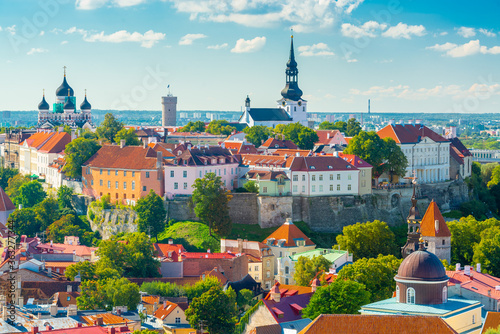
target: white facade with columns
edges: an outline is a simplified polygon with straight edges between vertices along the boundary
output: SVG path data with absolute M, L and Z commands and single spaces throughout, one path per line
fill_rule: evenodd
M 425 183 L 442 182 L 450 179 L 449 171 L 450 169 L 450 155 L 449 151 L 450 142 L 436 142 L 426 136 L 421 142 L 414 144 L 398 144 L 408 160 L 408 165 L 405 177 L 416 176 L 420 183 Z

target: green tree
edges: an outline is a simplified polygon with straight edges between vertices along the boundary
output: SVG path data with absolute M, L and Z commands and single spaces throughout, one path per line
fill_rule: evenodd
M 341 249 L 347 250 L 353 253 L 354 261 L 363 258 L 376 258 L 379 254 L 386 255 L 396 254 L 395 234 L 389 229 L 387 223 L 376 220 L 372 222 L 360 223 L 343 227 L 343 233 L 337 236 L 336 240 Z
M 113 279 L 107 280 L 104 289 L 105 297 L 108 304 L 108 308 L 110 309 L 115 306 L 127 306 L 128 310 L 136 310 L 139 303 L 140 303 L 141 299 L 139 291 L 139 287 L 136 283 L 132 283 L 126 278 L 121 278 L 117 279 Z
M 337 279 L 329 285 L 320 287 L 312 296 L 308 305 L 304 310 L 303 308 L 302 317 L 307 318 L 314 319 L 321 314 L 357 314 L 361 307 L 362 306 L 370 302 L 370 293 L 363 284 L 349 280 Z
M 0 187 L 5 190 L 8 186 L 8 183 L 10 179 L 19 174 L 18 170 L 16 169 L 0 167 Z
M 500 183 L 500 165 L 498 165 L 492 169 L 491 174 L 491 178 L 487 183 L 487 187 L 490 188 Z
M 346 126 L 345 135 L 351 137 L 353 137 L 359 134 L 362 130 L 360 123 L 354 118 L 350 118 L 347 123 Z
M 201 121 L 192 122 L 190 121 L 183 127 L 178 130 L 178 132 L 204 132 L 205 130 L 205 123 Z
M 244 189 L 251 193 L 257 193 L 259 192 L 259 188 L 256 182 L 252 180 L 248 180 L 243 186 Z
M 285 136 L 285 140 L 290 140 L 296 144 L 298 146 L 299 139 L 299 135 L 303 130 L 306 127 L 297 122 L 298 123 L 293 123 L 285 125 L 282 132 Z
M 473 259 L 474 263 L 481 263 L 483 272 L 490 274 L 496 277 L 500 277 L 500 227 L 495 226 L 484 230 L 481 234 L 481 241 L 474 246 L 474 254 Z
M 196 215 L 201 221 L 209 226 L 210 235 L 212 235 L 212 230 L 220 236 L 227 236 L 231 232 L 232 224 L 229 215 L 229 208 L 228 204 L 232 196 L 229 191 L 225 188 L 221 180 L 221 177 L 216 176 L 215 173 L 208 173 L 202 178 L 196 179 L 193 185 L 192 203 Z
M 128 128 L 130 129 L 122 128 L 121 130 L 117 132 L 114 138 L 114 142 L 115 142 L 120 145 L 121 141 L 121 140 L 125 140 L 125 144 L 128 145 L 134 146 L 138 146 L 143 145 L 141 141 L 138 137 L 136 133 L 134 128 Z
M 481 167 L 481 177 L 484 184 L 489 184 L 487 183 L 491 180 L 492 174 L 492 172 L 495 167 L 499 166 L 499 164 L 495 162 L 496 163 L 491 163 L 483 164 L 479 167 Z
M 391 183 L 394 175 L 403 176 L 406 174 L 406 169 L 408 165 L 407 159 L 405 155 L 400 148 L 392 138 L 386 137 L 388 138 L 383 139 L 384 143 L 384 153 L 385 163 L 383 166 L 385 171 L 389 172 Z
M 125 277 L 159 277 L 159 263 L 155 258 L 155 252 L 151 241 L 145 233 L 134 232 L 126 235 L 121 239 L 115 236 L 107 240 L 102 240 L 99 245 L 99 248 L 97 252 L 100 257 L 99 264 L 116 270 Z
M 251 143 L 256 147 L 258 147 L 269 138 L 272 134 L 271 129 L 265 126 L 263 126 L 255 125 L 257 126 L 247 127 L 242 131 L 246 134 L 246 140 Z
M 313 149 L 316 142 L 318 142 L 319 138 L 316 132 L 313 130 L 309 128 L 305 127 L 303 127 L 298 136 L 298 140 L 296 144 L 300 149 L 304 149 L 309 150 Z
M 300 256 L 297 261 L 295 265 L 295 269 L 294 278 L 298 286 L 310 286 L 310 281 L 315 277 L 318 272 L 323 271 L 328 271 L 330 266 L 331 266 L 331 262 L 324 257 L 320 255 L 309 258 L 304 256 Z
M 340 130 L 338 131 L 345 133 L 347 136 L 347 123 L 342 121 L 337 121 L 336 123 L 325 121 L 319 124 L 319 130 Z
M 373 171 L 372 169 L 374 175 L 380 175 L 384 172 L 384 167 L 382 164 L 385 159 L 384 154 L 385 142 L 380 138 L 376 132 L 372 131 L 369 132 L 361 131 L 358 135 L 354 136 L 350 141 L 347 147 L 344 151 L 344 153 L 349 154 L 353 154 L 364 160 L 373 166 Z
M 38 219 L 41 225 L 41 229 L 44 230 L 50 225 L 56 221 L 60 218 L 60 214 L 58 202 L 52 197 L 48 197 L 34 207 Z
M 191 300 L 195 298 L 199 298 L 200 297 L 209 290 L 214 287 L 221 287 L 222 283 L 220 282 L 218 278 L 210 276 L 209 276 L 204 279 L 197 282 L 193 285 L 188 285 L 184 286 L 185 295 Z
M 123 122 L 118 121 L 112 113 L 107 113 L 103 122 L 96 129 L 96 133 L 99 139 L 103 139 L 111 143 L 113 142 L 116 135 L 119 131 L 123 129 L 124 125 Z
M 63 185 L 57 189 L 57 201 L 60 209 L 68 208 L 73 210 L 74 209 L 71 201 L 74 193 L 73 188 L 69 187 L 65 185 Z
M 151 189 L 149 194 L 147 196 L 140 198 L 134 208 L 138 215 L 137 221 L 139 232 L 147 232 L 152 234 L 158 242 L 158 233 L 162 232 L 165 228 L 166 220 L 166 215 L 167 213 L 162 198 L 159 196 Z
M 91 280 L 95 279 L 95 272 L 96 268 L 94 263 L 87 261 L 82 261 L 71 265 L 67 267 L 65 273 L 65 277 L 72 281 L 73 281 L 75 277 L 79 274 L 82 282 L 87 280 Z
M 500 334 L 500 326 L 496 328 L 490 328 L 486 330 L 487 331 L 483 333 L 486 334 Z
M 64 125 L 63 127 L 63 131 L 69 134 L 70 135 L 72 134 L 72 130 L 70 126 L 68 125 Z
M 42 186 L 40 182 L 36 180 L 23 184 L 19 189 L 19 195 L 14 198 L 14 203 L 18 205 L 20 204 L 24 207 L 32 207 L 41 202 L 45 199 L 47 195 Z
M 86 139 L 82 137 L 75 139 L 68 144 L 65 149 L 65 157 L 66 163 L 63 169 L 67 176 L 73 178 L 80 178 L 82 174 L 82 165 L 100 149 L 101 147 L 96 140 L 90 139 Z
M 89 310 L 104 309 L 106 306 L 106 301 L 104 297 L 104 286 L 105 282 L 101 281 L 93 280 L 86 280 L 81 282 L 80 287 L 80 295 L 76 298 L 78 310 Z
M 80 238 L 80 243 L 84 245 L 91 246 L 94 239 L 95 235 L 79 218 L 73 214 L 68 214 L 63 216 L 59 219 L 48 226 L 46 230 L 47 238 L 57 243 L 64 243 L 64 236 L 76 236 Z
M 87 139 L 93 139 L 97 140 L 98 138 L 98 136 L 93 132 L 89 130 L 85 129 L 82 133 L 80 137 Z
M 392 255 L 383 256 L 379 254 L 379 257 L 370 259 L 364 258 L 358 260 L 353 263 L 342 268 L 338 275 L 337 280 L 343 280 L 348 279 L 365 285 L 367 291 L 369 291 L 371 295 L 371 302 L 375 302 L 381 300 L 391 298 L 393 291 L 395 291 L 395 284 L 394 277 L 397 273 L 401 260 Z M 377 279 L 372 278 L 377 277 Z
M 209 133 L 216 135 L 229 135 L 234 131 L 236 131 L 236 128 L 229 125 L 229 122 L 225 120 L 214 120 L 209 123 L 209 124 L 206 129 L 206 132 Z
M 8 181 L 8 185 L 6 189 L 5 190 L 6 194 L 12 199 L 13 199 L 19 196 L 19 188 L 26 183 L 31 182 L 30 178 L 21 174 L 16 174 L 15 176 L 11 177 Z
M 218 286 L 212 288 L 197 298 L 194 298 L 189 307 L 185 312 L 187 318 L 192 328 L 199 329 L 202 322 L 210 334 L 222 334 L 231 333 L 234 331 L 237 320 L 236 314 L 237 316 L 236 306 L 233 300 Z
M 238 292 L 236 301 L 237 301 L 238 308 L 241 310 L 244 310 L 246 306 L 250 305 L 253 298 L 254 298 L 254 294 L 251 290 L 247 289 L 243 289 Z
M 16 228 L 16 234 L 21 235 L 26 235 L 29 237 L 34 237 L 37 233 L 41 232 L 41 223 L 37 216 L 36 210 L 33 208 L 25 208 L 21 209 L 18 209 L 11 213 L 8 220 L 12 219 Z

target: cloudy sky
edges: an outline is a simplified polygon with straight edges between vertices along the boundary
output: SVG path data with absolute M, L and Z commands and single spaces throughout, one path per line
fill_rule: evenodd
M 80 103 L 86 90 L 94 109 L 160 110 L 160 96 L 167 94 L 168 84 L 172 93 L 178 96 L 178 108 L 182 110 L 239 110 L 248 93 L 255 107 L 274 107 L 284 85 L 284 71 L 290 44 L 290 29 L 294 29 L 294 40 L 299 71 L 299 85 L 309 103 L 309 111 L 353 112 L 366 110 L 367 100 L 371 98 L 372 112 L 500 112 L 500 27 L 498 23 L 500 3 L 496 1 L 299 0 L 0 0 L 0 110 L 36 110 L 44 88 L 49 103 L 53 102 L 56 89 L 62 81 L 63 66 L 67 66 L 67 78 Z

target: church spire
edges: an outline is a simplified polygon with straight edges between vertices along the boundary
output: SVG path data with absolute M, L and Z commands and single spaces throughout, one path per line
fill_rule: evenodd
M 285 72 L 286 74 L 286 84 L 285 88 L 280 92 L 284 99 L 289 99 L 294 101 L 298 101 L 302 96 L 302 92 L 298 86 L 298 74 L 297 63 L 295 59 L 294 51 L 293 36 L 293 30 L 292 32 L 291 39 L 290 52 L 289 59 L 286 65 L 287 65 Z

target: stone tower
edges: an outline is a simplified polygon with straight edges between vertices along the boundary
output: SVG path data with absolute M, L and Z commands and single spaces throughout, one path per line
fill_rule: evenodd
M 162 99 L 162 126 L 176 126 L 176 119 L 177 97 L 176 97 L 169 93 L 167 96 L 163 96 Z
M 408 236 L 406 244 L 401 248 L 402 256 L 404 259 L 410 254 L 419 249 L 419 245 L 420 233 L 420 227 L 421 217 L 417 207 L 416 190 L 416 186 L 414 183 L 413 188 L 413 194 L 411 199 L 412 205 L 410 209 L 409 214 L 407 218 L 408 230 Z
M 420 224 L 420 234 L 424 241 L 428 251 L 436 255 L 440 260 L 447 260 L 450 264 L 451 254 L 451 234 L 443 217 L 435 201 L 432 200 Z

